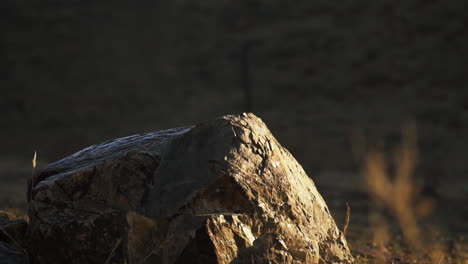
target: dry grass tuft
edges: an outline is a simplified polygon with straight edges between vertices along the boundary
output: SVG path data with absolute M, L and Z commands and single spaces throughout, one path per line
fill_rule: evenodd
M 107 258 L 106 262 L 104 263 L 106 264 L 110 263 L 111 260 L 115 253 L 115 252 L 120 245 L 120 244 L 122 240 L 123 239 L 118 239 L 114 245 L 114 246 L 109 255 Z
M 13 254 L 23 256 L 25 262 L 30 264 L 29 255 L 26 249 L 15 237 L 15 236 L 9 233 L 6 228 L 8 224 L 9 224 L 16 220 L 26 220 L 23 215 L 19 215 L 12 211 L 6 210 L 0 210 L 0 234 L 1 234 L 8 238 L 6 242 L 9 246 L 5 247 L 4 245 L 3 249 L 9 251 Z M 0 263 L 4 263 L 3 262 L 0 261 Z
M 388 221 L 392 219 L 396 222 L 403 236 L 404 241 L 411 255 L 411 259 L 416 260 L 424 259 L 430 263 L 441 263 L 447 254 L 447 250 L 443 243 L 437 242 L 437 238 L 431 233 L 422 228 L 422 218 L 431 215 L 434 206 L 432 202 L 420 196 L 420 187 L 414 177 L 419 159 L 416 128 L 414 122 L 407 122 L 402 127 L 402 138 L 401 143 L 390 155 L 380 147 L 367 147 L 363 137 L 354 137 L 355 147 L 354 151 L 362 163 L 363 174 L 368 193 L 372 200 L 373 209 L 369 214 L 369 221 L 372 229 L 373 239 L 373 246 L 380 251 L 381 258 L 375 257 L 383 263 L 389 252 L 389 244 L 393 241 L 391 226 Z
M 351 209 L 348 202 L 346 204 L 347 209 L 346 212 L 346 216 L 345 223 L 343 227 L 343 233 L 345 237 L 346 235 L 348 230 L 350 219 Z
M 382 205 L 391 210 L 398 222 L 402 232 L 407 242 L 415 249 L 421 249 L 422 245 L 421 232 L 417 222 L 417 217 L 415 213 L 415 196 L 418 188 L 412 178 L 419 158 L 417 148 L 416 129 L 414 124 L 406 125 L 403 131 L 403 137 L 401 145 L 397 148 L 394 154 L 394 162 L 393 167 L 394 175 L 391 175 L 387 156 L 382 151 L 375 149 L 368 152 L 364 162 L 364 175 L 369 193 L 374 198 Z
M 34 178 L 37 165 L 37 152 L 35 149 L 34 154 L 32 161 L 32 171 L 30 191 L 30 196 L 29 198 L 31 202 L 33 198 L 32 192 L 34 185 Z

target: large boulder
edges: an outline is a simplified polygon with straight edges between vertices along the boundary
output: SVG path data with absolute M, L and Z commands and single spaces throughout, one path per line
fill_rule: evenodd
M 343 235 L 337 227 L 324 201 L 314 184 L 291 154 L 279 144 L 262 121 L 252 114 L 227 116 L 194 126 L 178 128 L 121 138 L 90 147 L 47 166 L 33 180 L 29 232 L 31 254 L 37 264 L 130 263 L 134 264 L 155 263 L 173 264 L 196 263 L 355 263 Z

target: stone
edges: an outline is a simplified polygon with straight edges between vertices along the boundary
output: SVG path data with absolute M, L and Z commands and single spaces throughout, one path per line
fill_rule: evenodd
M 36 264 L 70 263 L 132 263 L 139 264 L 162 263 L 166 264 L 199 263 L 355 263 L 342 233 L 337 227 L 324 201 L 314 184 L 291 154 L 278 143 L 261 119 L 252 114 L 226 116 L 194 126 L 171 129 L 121 138 L 89 147 L 46 167 L 33 178 L 32 197 L 29 207 L 30 222 L 28 232 L 31 245 L 30 250 Z

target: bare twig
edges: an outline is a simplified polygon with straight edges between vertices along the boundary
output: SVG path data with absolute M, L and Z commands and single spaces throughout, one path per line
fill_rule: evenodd
M 165 239 L 166 240 L 161 243 L 160 242 L 157 246 L 153 239 L 153 241 L 150 243 L 154 245 L 150 247 L 152 248 L 149 252 L 139 263 L 139 264 L 143 264 L 152 254 L 156 253 L 156 250 L 162 249 L 162 264 L 166 264 L 167 262 L 167 260 L 166 251 L 164 247 L 169 243 L 173 241 L 174 239 L 173 235 L 171 235 Z
M 439 264 L 441 264 L 445 256 L 444 255 L 443 253 L 438 263 Z
M 106 264 L 108 264 L 111 259 L 114 255 L 116 250 L 120 244 L 122 240 L 123 239 L 119 239 L 119 241 L 118 239 L 114 246 L 105 263 Z

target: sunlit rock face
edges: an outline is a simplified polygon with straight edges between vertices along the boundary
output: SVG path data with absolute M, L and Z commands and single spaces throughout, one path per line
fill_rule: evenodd
M 29 236 L 31 241 L 31 253 L 36 263 L 181 263 L 354 263 L 345 239 L 330 214 L 326 204 L 313 183 L 290 153 L 279 144 L 262 121 L 252 114 L 226 116 L 191 127 L 178 128 L 122 138 L 92 146 L 48 166 L 35 177 L 31 191 Z

